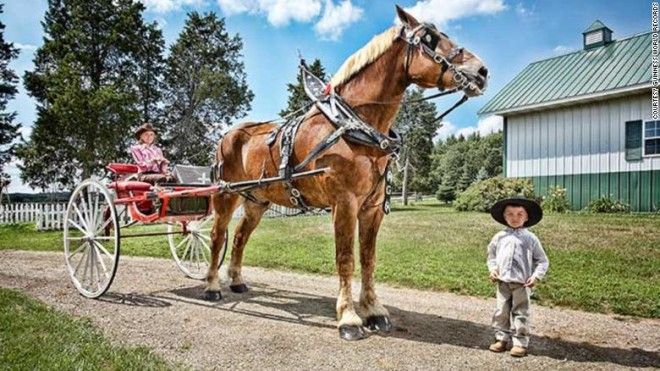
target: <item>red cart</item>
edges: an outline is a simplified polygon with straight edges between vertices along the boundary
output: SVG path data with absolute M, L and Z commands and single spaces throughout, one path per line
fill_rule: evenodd
M 96 298 L 104 294 L 112 284 L 119 262 L 121 240 L 125 238 L 167 236 L 173 258 L 180 270 L 189 277 L 195 279 L 204 279 L 208 271 L 211 251 L 210 231 L 213 225 L 212 195 L 225 192 L 241 192 L 283 180 L 279 177 L 232 183 L 221 181 L 211 185 L 189 184 L 165 184 L 155 185 L 134 180 L 137 170 L 137 165 L 114 163 L 106 166 L 112 176 L 105 180 L 87 179 L 81 182 L 71 194 L 65 215 L 63 239 L 66 265 L 69 275 L 77 290 L 85 297 Z M 126 229 L 137 224 L 168 224 L 167 231 L 127 233 Z M 293 179 L 323 173 L 325 168 L 292 175 Z M 221 258 L 218 268 L 222 265 L 227 248 L 227 237 L 221 251 Z

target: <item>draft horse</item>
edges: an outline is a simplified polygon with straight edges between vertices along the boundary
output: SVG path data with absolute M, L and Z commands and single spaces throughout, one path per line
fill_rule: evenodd
M 339 278 L 339 291 L 336 308 L 340 337 L 347 340 L 359 339 L 365 336 L 363 324 L 373 331 L 390 331 L 391 325 L 388 310 L 380 303 L 374 289 L 374 272 L 376 260 L 376 239 L 385 211 L 380 207 L 385 195 L 384 174 L 391 154 L 379 148 L 357 144 L 342 138 L 300 170 L 330 168 L 320 176 L 295 180 L 295 187 L 310 207 L 331 208 L 336 250 L 335 261 Z M 469 51 L 459 47 L 431 24 L 421 23 L 397 5 L 397 12 L 401 23 L 376 36 L 367 44 L 346 60 L 330 81 L 331 89 L 348 103 L 361 119 L 383 134 L 388 134 L 407 88 L 411 83 L 424 88 L 456 89 L 471 97 L 481 94 L 486 85 L 488 72 L 481 60 Z M 240 293 L 248 290 L 241 272 L 244 247 L 270 203 L 293 207 L 295 202 L 283 184 L 277 183 L 252 191 L 249 197 L 231 193 L 214 196 L 215 222 L 212 231 L 212 253 L 205 294 L 207 300 L 221 300 L 218 270 L 219 254 L 233 211 L 242 203 L 245 212 L 235 229 L 230 264 L 228 268 L 231 291 Z M 273 123 L 245 123 L 229 131 L 218 143 L 216 162 L 223 164 L 221 179 L 233 182 L 277 175 L 281 157 L 279 145 L 269 146 L 265 138 L 278 128 Z M 300 163 L 320 141 L 336 129 L 328 119 L 313 107 L 298 128 L 293 144 L 292 163 Z M 362 281 L 358 307 L 354 307 L 351 284 L 354 268 L 354 240 L 357 223 L 358 227 Z M 283 140 L 280 132 L 276 140 Z

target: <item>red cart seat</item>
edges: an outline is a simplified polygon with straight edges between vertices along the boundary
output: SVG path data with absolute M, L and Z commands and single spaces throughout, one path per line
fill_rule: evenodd
M 118 193 L 123 192 L 130 191 L 138 193 L 149 191 L 153 185 L 149 183 L 138 181 L 118 181 L 111 184 L 111 188 L 114 188 Z
M 133 164 L 123 163 L 111 163 L 106 166 L 107 169 L 115 174 L 131 174 L 138 173 L 139 169 L 137 165 Z

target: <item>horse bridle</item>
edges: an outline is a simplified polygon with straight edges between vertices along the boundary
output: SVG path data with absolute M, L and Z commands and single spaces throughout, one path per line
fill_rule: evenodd
M 436 83 L 436 87 L 440 90 L 440 93 L 424 98 L 426 100 L 460 91 L 470 90 L 478 93 L 482 92 L 472 77 L 468 76 L 455 67 L 453 60 L 465 50 L 461 47 L 454 47 L 446 56 L 436 52 L 436 48 L 440 40 L 440 36 L 434 32 L 435 26 L 428 23 L 421 23 L 413 28 L 409 28 L 405 25 L 402 26 L 398 36 L 407 43 L 407 48 L 405 56 L 404 65 L 406 76 L 409 76 L 409 69 L 413 52 L 419 48 L 429 58 L 441 66 L 441 72 Z M 446 91 L 442 85 L 443 78 L 447 72 L 452 72 L 453 79 L 457 87 Z M 462 98 L 445 112 L 436 118 L 436 121 L 440 121 L 448 114 L 469 99 L 466 93 Z M 438 31 L 441 35 L 446 36 Z

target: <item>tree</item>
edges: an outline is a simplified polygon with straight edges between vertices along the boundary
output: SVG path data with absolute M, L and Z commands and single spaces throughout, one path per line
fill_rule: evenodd
M 151 122 L 155 124 L 161 114 L 159 106 L 161 100 L 164 84 L 162 80 L 165 66 L 165 61 L 163 56 L 164 42 L 162 32 L 155 22 L 146 26 L 141 30 L 142 34 L 141 36 L 146 42 L 142 45 L 142 49 L 137 56 L 137 67 L 138 69 L 136 78 L 140 115 L 140 122 Z
M 145 25 L 142 15 L 145 6 L 133 0 L 50 0 L 42 25 L 45 33 L 43 45 L 36 52 L 33 71 L 26 72 L 24 82 L 26 89 L 37 101 L 37 118 L 29 141 L 19 147 L 18 154 L 23 162 L 21 177 L 33 187 L 50 188 L 59 186 L 68 187 L 76 183 L 78 179 L 101 173 L 108 162 L 128 160 L 127 150 L 133 128 L 140 124 L 140 118 L 151 117 L 155 99 L 149 91 L 154 85 L 149 82 L 158 73 L 148 70 L 162 47 L 162 36 L 154 24 Z
M 487 172 L 484 166 L 482 166 L 479 170 L 472 184 L 486 179 L 489 177 Z
M 183 31 L 170 49 L 170 54 L 166 61 L 164 102 L 165 106 L 165 139 L 171 141 L 170 160 L 174 162 L 186 162 L 197 165 L 207 165 L 211 163 L 213 152 L 223 126 L 229 126 L 233 120 L 243 117 L 250 106 L 253 96 L 247 85 L 241 53 L 242 41 L 239 35 L 230 36 L 226 30 L 224 19 L 218 19 L 214 12 L 203 15 L 194 12 L 188 14 Z
M 435 120 L 437 113 L 435 105 L 427 101 L 416 101 L 423 98 L 423 90 L 418 87 L 407 91 L 404 98 L 404 102 L 395 119 L 394 128 L 400 132 L 403 137 L 403 148 L 401 154 L 404 165 L 404 174 L 413 169 L 413 176 L 404 176 L 404 180 L 410 180 L 402 184 L 404 204 L 407 204 L 407 194 L 409 190 L 418 191 L 429 191 L 429 173 L 431 166 L 431 154 L 433 150 L 433 137 L 437 128 Z
M 287 107 L 278 114 L 283 117 L 296 111 L 302 108 L 307 104 L 312 102 L 305 92 L 302 78 L 302 73 L 299 71 L 296 78 L 296 83 L 291 83 L 287 84 L 287 90 L 289 93 Z M 325 71 L 325 69 L 322 65 L 319 59 L 315 59 L 308 67 L 312 73 L 323 81 L 327 81 L 327 77 Z
M 17 75 L 9 67 L 9 63 L 14 59 L 18 57 L 19 51 L 12 43 L 5 41 L 4 36 L 5 25 L 0 22 L 0 185 L 3 189 L 9 182 L 9 175 L 4 172 L 4 168 L 14 154 L 15 148 L 14 140 L 19 136 L 20 123 L 14 123 L 16 116 L 16 112 L 6 112 L 7 105 L 8 101 L 14 98 L 17 92 L 16 86 L 18 79 Z M 3 4 L 0 4 L 0 14 L 3 14 Z M 0 189 L 0 195 L 2 194 Z
M 443 141 L 439 141 L 435 146 L 432 157 L 432 166 L 429 177 L 429 184 L 436 189 L 438 198 L 447 202 L 469 187 L 476 180 L 481 180 L 500 175 L 502 171 L 502 133 L 498 132 L 482 137 L 477 133 L 473 133 L 467 136 L 459 135 L 458 137 L 450 136 Z
M 461 192 L 468 188 L 472 183 L 474 179 L 474 173 L 470 169 L 467 162 L 463 165 L 460 177 L 456 185 L 456 191 Z

